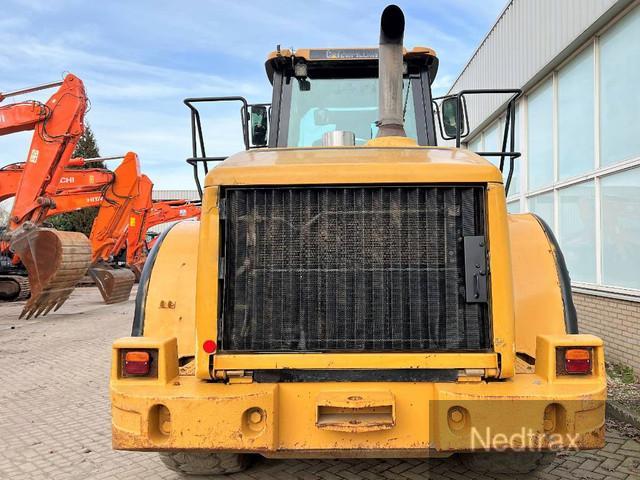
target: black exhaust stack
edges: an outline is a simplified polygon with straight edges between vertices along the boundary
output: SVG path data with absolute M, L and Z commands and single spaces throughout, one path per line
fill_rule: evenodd
M 389 5 L 384 10 L 381 17 L 379 49 L 379 118 L 377 122 L 378 130 L 377 137 L 394 136 L 406 136 L 403 124 L 403 107 L 402 98 L 403 76 L 403 39 L 405 24 L 404 14 L 397 5 Z

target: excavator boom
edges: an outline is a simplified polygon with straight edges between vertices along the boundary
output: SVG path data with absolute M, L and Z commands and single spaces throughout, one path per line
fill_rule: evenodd
M 20 180 L 11 214 L 9 226 L 10 231 L 17 229 L 27 220 L 37 224 L 46 216 L 46 210 L 51 206 L 48 197 L 54 194 L 78 140 L 84 131 L 84 116 L 87 100 L 82 81 L 70 73 L 65 78 L 57 92 L 44 104 L 38 104 L 39 113 L 31 118 L 31 122 L 23 122 L 16 126 L 14 122 L 23 117 L 13 112 L 22 112 L 24 104 L 8 105 L 0 108 L 0 134 L 12 133 L 16 131 L 33 129 L 34 133 L 28 155 L 24 167 L 24 173 Z
M 55 204 L 54 199 L 61 179 L 69 163 L 74 149 L 84 130 L 84 115 L 86 110 L 87 100 L 82 80 L 69 73 L 62 81 L 8 93 L 0 94 L 0 101 L 8 97 L 54 87 L 60 87 L 45 104 L 37 102 L 23 102 L 0 106 L 0 136 L 26 130 L 34 130 L 29 151 L 15 190 L 15 198 L 5 234 L 7 238 L 0 246 L 1 254 L 6 257 L 13 257 L 11 264 L 16 264 L 16 256 L 20 258 L 28 273 L 31 295 L 20 316 L 37 316 L 59 308 L 67 298 L 75 285 L 85 274 L 90 264 L 91 246 L 86 236 L 77 232 L 60 232 L 39 227 Z M 17 279 L 12 275 L 5 275 L 0 270 L 0 297 L 16 286 L 24 288 L 24 278 Z

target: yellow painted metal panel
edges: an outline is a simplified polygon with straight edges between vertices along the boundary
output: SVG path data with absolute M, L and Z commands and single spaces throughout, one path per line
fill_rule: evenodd
M 219 228 L 218 187 L 209 187 L 204 189 L 200 227 L 200 235 L 198 251 L 198 258 L 196 300 L 196 314 L 195 318 L 196 330 L 196 377 L 206 379 L 210 378 L 209 366 L 211 357 L 202 348 L 203 343 L 207 340 L 217 341 L 218 295 Z
M 154 263 L 145 304 L 144 335 L 148 337 L 176 337 L 178 341 L 178 352 L 181 357 L 194 355 L 195 325 L 195 304 L 199 222 L 187 221 L 175 225 L 163 240 Z
M 499 183 L 489 183 L 487 194 L 487 217 L 489 250 L 490 290 L 491 299 L 490 304 L 494 351 L 500 355 L 500 378 L 507 378 L 513 376 L 515 372 L 514 323 L 511 258 L 509 244 L 509 234 L 507 229 L 505 196 L 503 185 Z
M 121 382 L 111 387 L 111 396 L 114 408 L 124 408 L 141 416 L 141 434 L 132 433 L 129 423 L 114 415 L 113 431 L 114 447 L 121 449 L 152 449 L 219 450 L 257 452 L 267 456 L 296 455 L 360 456 L 363 449 L 381 454 L 387 451 L 399 456 L 411 456 L 481 447 L 472 441 L 473 429 L 482 434 L 490 427 L 491 432 L 504 434 L 510 447 L 524 446 L 515 435 L 525 429 L 532 432 L 545 432 L 545 410 L 552 404 L 559 405 L 566 412 L 562 431 L 575 435 L 574 439 L 581 447 L 596 448 L 603 443 L 604 403 L 606 396 L 604 376 L 583 383 L 556 385 L 547 383 L 538 375 L 527 373 L 502 382 L 473 383 L 301 383 L 232 385 L 203 382 L 193 377 L 179 377 L 179 381 L 162 386 L 150 386 L 143 389 Z M 318 408 L 329 394 L 333 396 L 361 397 L 366 404 L 368 395 L 378 402 L 382 390 L 394 399 L 394 421 L 390 428 L 373 431 L 331 431 L 317 425 Z M 171 414 L 171 432 L 163 438 L 153 434 L 154 407 L 159 404 L 165 406 Z M 492 444 L 494 448 L 505 447 L 505 442 Z
M 235 354 L 221 354 L 216 356 L 215 363 L 216 369 L 235 370 L 277 369 L 290 368 L 315 369 L 391 369 L 414 368 L 453 368 L 457 369 L 470 368 L 483 368 L 494 369 L 499 367 L 495 353 L 401 353 L 386 352 L 382 354 L 353 352 L 355 353 L 331 353 Z
M 448 148 L 399 145 L 395 147 L 344 147 L 260 149 L 241 152 L 230 157 L 208 174 L 205 181 L 206 186 L 221 185 L 291 185 L 318 184 L 323 185 L 344 184 L 470 183 L 503 182 L 498 169 L 483 158 L 467 150 Z
M 516 350 L 532 357 L 536 357 L 536 336 L 542 334 L 564 334 L 565 330 L 562 300 L 557 269 L 551 245 L 537 220 L 530 214 L 513 214 L 508 216 L 513 274 L 513 285 L 515 301 L 515 332 Z

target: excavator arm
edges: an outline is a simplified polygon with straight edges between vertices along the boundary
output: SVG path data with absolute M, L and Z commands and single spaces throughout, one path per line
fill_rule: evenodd
M 132 270 L 136 276 L 136 279 L 140 279 L 141 269 L 134 261 L 144 248 L 144 243 L 147 227 L 146 228 L 147 218 L 151 212 L 153 205 L 152 196 L 153 184 L 149 178 L 144 175 L 144 180 L 141 184 L 140 194 L 135 201 L 134 205 L 129 217 L 129 223 L 126 232 L 126 237 L 122 246 L 126 246 L 126 263 Z
M 102 295 L 105 303 L 117 303 L 128 299 L 136 277 L 131 270 L 123 268 L 117 269 L 108 264 L 123 246 L 130 215 L 143 187 L 148 178 L 140 173 L 140 167 L 137 155 L 132 152 L 128 152 L 120 166 L 116 168 L 114 182 L 105 189 L 102 201 L 89 238 L 91 243 L 92 255 L 89 273 L 94 280 Z
M 0 107 L 0 136 L 26 130 L 34 130 L 30 148 L 17 189 L 8 227 L 9 231 L 13 231 L 28 221 L 38 225 L 46 216 L 46 212 L 51 206 L 50 197 L 54 195 L 78 141 L 84 130 L 84 116 L 87 100 L 82 80 L 69 73 L 60 84 L 55 83 L 4 94 L 3 98 L 53 86 L 61 85 L 55 94 L 44 104 L 36 102 L 27 102 L 7 105 Z
M 76 145 L 84 130 L 84 118 L 87 100 L 82 80 L 69 73 L 62 81 L 2 94 L 0 100 L 48 88 L 59 87 L 45 104 L 33 101 L 17 103 L 0 106 L 0 136 L 28 130 L 34 130 L 28 155 L 18 182 L 5 236 L 8 240 L 0 245 L 4 258 L 13 256 L 12 265 L 16 264 L 18 257 L 27 270 L 29 278 L 30 297 L 20 315 L 28 317 L 42 315 L 59 308 L 66 300 L 77 283 L 85 274 L 90 264 L 91 247 L 86 236 L 77 232 L 60 232 L 40 226 L 54 205 L 53 198 Z M 4 275 L 0 270 L 0 297 L 16 285 L 16 276 Z M 20 278 L 17 282 L 22 293 L 18 297 L 24 297 L 26 289 L 24 279 Z

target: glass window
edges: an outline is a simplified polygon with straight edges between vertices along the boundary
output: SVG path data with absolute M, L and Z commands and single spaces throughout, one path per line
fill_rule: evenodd
M 510 213 L 520 213 L 520 200 L 516 200 L 511 202 L 507 203 L 507 211 Z
M 504 119 L 500 119 L 492 124 L 484 133 L 484 151 L 489 152 L 502 152 L 502 144 L 504 137 Z M 498 168 L 500 165 L 500 157 L 496 156 L 489 156 L 485 158 Z M 504 160 L 505 163 L 503 171 L 503 178 L 506 187 L 506 180 L 508 173 L 508 164 L 509 160 L 506 156 Z M 511 194 L 517 193 L 517 189 L 513 188 L 514 179 L 512 179 L 512 186 L 509 192 Z M 509 148 L 509 144 L 507 144 L 507 151 Z
M 528 211 L 534 213 L 542 218 L 551 229 L 554 225 L 554 196 L 553 191 L 528 198 Z
M 502 147 L 502 135 L 503 131 L 501 128 L 501 122 L 496 120 L 489 128 L 485 130 L 484 135 L 484 151 L 489 152 L 496 152 L 501 151 Z M 490 162 L 499 167 L 499 157 L 492 157 L 486 157 Z
M 558 72 L 558 151 L 559 179 L 566 179 L 594 169 L 594 108 L 593 47 L 588 47 Z
M 520 164 L 523 160 L 522 156 L 514 160 L 514 168 L 510 188 L 508 194 L 511 195 L 516 194 L 520 192 Z M 515 132 L 514 139 L 515 147 L 515 151 L 520 151 L 520 121 L 519 117 L 520 113 L 519 104 L 515 108 L 515 122 L 514 126 Z M 505 167 L 505 181 L 509 171 L 509 159 L 505 159 L 506 164 Z M 506 149 L 510 149 L 508 145 Z
M 559 241 L 572 280 L 575 281 L 595 283 L 596 277 L 595 231 L 595 205 L 594 182 L 589 181 L 559 190 Z
M 483 150 L 482 143 L 482 136 L 483 135 L 479 134 L 472 140 L 468 143 L 468 149 L 474 152 L 481 151 Z
M 293 79 L 288 138 L 288 146 L 320 146 L 323 134 L 330 131 L 343 130 L 355 132 L 356 145 L 361 145 L 375 137 L 377 130 L 375 123 L 378 119 L 378 78 L 308 79 L 307 85 Z M 406 106 L 405 115 L 405 130 L 408 137 L 417 139 L 414 103 L 409 81 L 404 79 L 403 102 Z
M 640 167 L 635 169 L 603 177 L 601 181 L 601 210 L 602 232 L 602 271 L 603 283 L 608 285 L 640 289 L 640 221 L 638 215 L 640 208 Z
M 533 190 L 543 187 L 552 183 L 554 179 L 553 168 L 553 125 L 552 110 L 553 104 L 552 81 L 550 79 L 528 96 L 528 144 L 529 188 Z
M 601 163 L 606 166 L 633 157 L 640 156 L 640 135 L 637 130 L 640 123 L 640 96 L 637 91 L 640 80 L 640 13 L 640 8 L 636 8 L 600 37 L 600 63 Z

